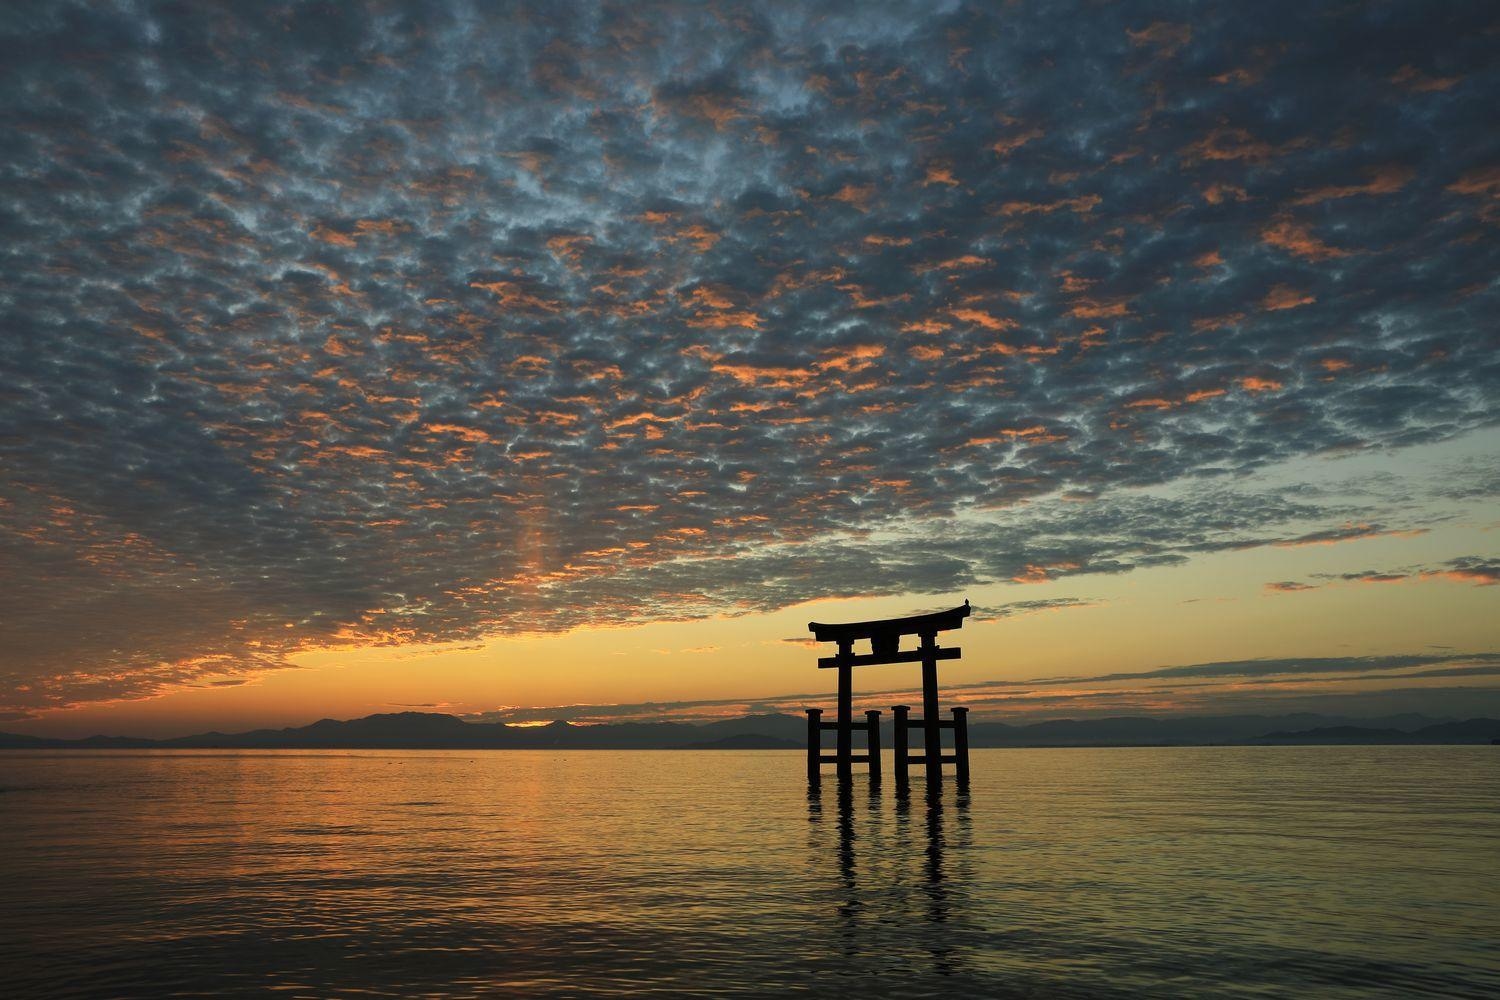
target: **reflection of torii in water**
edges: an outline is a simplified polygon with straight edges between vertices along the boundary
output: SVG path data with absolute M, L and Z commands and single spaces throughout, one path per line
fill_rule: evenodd
M 909 948 L 930 953 L 935 971 L 944 976 L 963 973 L 967 950 L 962 942 L 975 940 L 970 904 L 972 838 L 969 795 L 959 792 L 946 808 L 940 788 L 915 800 L 910 794 L 896 796 L 894 823 L 884 816 L 878 795 L 871 795 L 862 809 L 850 784 L 839 783 L 831 812 L 826 812 L 821 786 L 808 788 L 810 870 L 823 870 L 818 860 L 832 852 L 837 861 L 830 893 L 835 907 L 830 920 L 845 961 L 860 962 L 879 952 L 887 962 L 905 963 Z
M 967 599 L 962 606 L 934 613 L 892 619 L 842 624 L 808 623 L 816 641 L 837 643 L 837 655 L 819 658 L 818 668 L 838 668 L 838 715 L 836 723 L 821 723 L 822 709 L 808 709 L 808 779 L 814 785 L 821 780 L 821 762 L 833 761 L 841 783 L 851 780 L 853 762 L 868 761 L 872 781 L 878 781 L 880 773 L 879 738 L 879 711 L 866 711 L 866 722 L 857 724 L 852 720 L 852 670 L 853 666 L 918 662 L 922 663 L 923 701 L 921 719 L 908 719 L 908 706 L 894 706 L 894 757 L 898 794 L 908 787 L 908 763 L 923 762 L 929 790 L 940 786 L 942 762 L 952 762 L 961 788 L 968 784 L 967 708 L 954 708 L 952 722 L 939 720 L 936 661 L 959 658 L 962 650 L 937 647 L 936 633 L 960 628 L 972 611 Z M 922 756 L 910 757 L 907 752 L 908 726 L 920 727 L 924 735 Z M 856 728 L 868 733 L 868 752 L 862 756 L 853 754 L 852 735 Z M 822 755 L 821 732 L 832 729 L 838 734 L 835 755 Z M 945 728 L 954 730 L 954 754 L 942 755 L 940 731 Z M 917 635 L 921 644 L 916 650 L 900 650 L 902 636 Z M 857 655 L 853 650 L 854 641 L 869 640 L 870 653 Z

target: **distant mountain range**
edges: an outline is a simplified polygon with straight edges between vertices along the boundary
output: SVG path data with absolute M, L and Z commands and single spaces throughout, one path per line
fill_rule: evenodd
M 80 739 L 60 739 L 0 733 L 0 749 L 800 749 L 805 746 L 806 723 L 803 717 L 781 714 L 759 715 L 700 724 L 636 722 L 583 726 L 560 721 L 541 726 L 510 726 L 500 723 L 472 723 L 448 714 L 401 712 L 343 721 L 325 719 L 307 726 L 229 734 L 213 732 L 170 739 L 96 736 Z M 1051 721 L 1021 725 L 981 721 L 970 726 L 970 745 L 976 747 L 1152 746 L 1196 745 L 1487 744 L 1500 740 L 1500 720 L 1482 718 L 1459 721 L 1410 714 L 1362 720 L 1303 713 L 1279 716 L 1122 717 Z M 890 746 L 889 724 L 882 733 L 882 745 Z

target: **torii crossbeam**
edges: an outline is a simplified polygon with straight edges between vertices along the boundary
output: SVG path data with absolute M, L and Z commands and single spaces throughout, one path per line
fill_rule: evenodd
M 908 706 L 895 706 L 895 768 L 899 791 L 907 787 L 907 764 L 922 761 L 930 789 L 941 783 L 941 763 L 953 762 L 960 785 L 967 785 L 968 771 L 966 708 L 954 708 L 951 723 L 939 719 L 936 661 L 960 658 L 960 648 L 941 649 L 935 640 L 938 632 L 958 629 L 972 612 L 968 600 L 961 606 L 934 613 L 891 619 L 842 624 L 808 623 L 816 641 L 837 643 L 837 654 L 818 659 L 819 668 L 838 668 L 838 722 L 821 723 L 822 709 L 808 709 L 808 780 L 816 785 L 821 779 L 821 762 L 833 760 L 841 783 L 851 779 L 853 763 L 867 760 L 873 780 L 879 778 L 879 711 L 868 711 L 866 723 L 854 724 L 852 717 L 852 668 L 856 666 L 917 662 L 922 664 L 923 700 L 922 719 L 908 720 Z M 908 725 L 920 727 L 924 734 L 924 754 L 914 759 L 907 754 Z M 859 757 L 852 753 L 852 733 L 857 727 L 868 732 L 869 751 Z M 821 752 L 821 731 L 837 730 L 836 755 L 827 759 Z M 954 754 L 947 758 L 942 755 L 940 732 L 946 727 L 954 730 Z M 908 635 L 920 637 L 918 649 L 901 651 L 901 638 Z M 870 653 L 855 653 L 854 642 L 866 640 L 870 643 Z

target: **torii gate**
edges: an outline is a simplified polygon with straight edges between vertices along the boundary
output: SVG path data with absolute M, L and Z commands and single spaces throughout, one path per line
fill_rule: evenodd
M 942 763 L 953 763 L 960 786 L 968 784 L 967 708 L 952 708 L 953 721 L 942 721 L 939 717 L 936 661 L 960 658 L 960 648 L 941 649 L 936 642 L 936 633 L 959 628 L 972 611 L 967 599 L 962 606 L 939 612 L 902 618 L 842 624 L 808 623 L 817 642 L 837 642 L 838 654 L 818 659 L 818 668 L 838 668 L 838 720 L 833 723 L 821 722 L 822 709 L 808 709 L 808 777 L 811 784 L 821 783 L 821 762 L 834 761 L 840 782 L 851 780 L 853 762 L 867 762 L 872 780 L 878 781 L 880 773 L 879 736 L 879 710 L 866 711 L 866 722 L 855 724 L 852 719 L 852 667 L 911 662 L 922 663 L 923 702 L 921 719 L 908 719 L 909 706 L 893 706 L 895 767 L 898 792 L 907 789 L 909 763 L 923 762 L 929 789 L 940 785 Z M 908 730 L 915 725 L 924 733 L 924 748 L 921 756 L 910 756 L 907 751 Z M 855 728 L 867 731 L 869 751 L 863 755 L 852 754 L 852 735 Z M 821 732 L 828 730 L 837 731 L 836 754 L 826 757 L 821 750 Z M 942 755 L 940 730 L 954 730 L 954 754 Z M 917 650 L 901 651 L 900 642 L 904 635 L 918 635 L 921 644 Z M 872 651 L 866 655 L 853 653 L 853 642 L 869 639 Z

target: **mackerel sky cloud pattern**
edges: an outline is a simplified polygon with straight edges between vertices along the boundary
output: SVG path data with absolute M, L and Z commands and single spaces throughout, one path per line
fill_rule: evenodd
M 0 683 L 19 712 L 278 667 L 292 651 L 334 644 L 451 641 L 498 633 L 771 609 L 820 595 L 947 590 L 974 582 L 1122 571 L 1240 545 L 1297 544 L 1316 532 L 1421 530 L 1373 508 L 1211 487 L 1173 510 L 1118 492 L 1253 470 L 1298 455 L 1438 441 L 1496 423 L 1500 141 L 1493 126 L 1498 20 L 1489 4 L 874 4 L 654 5 L 46 4 L 13 8 L 0 24 L 3 132 L 0 543 L 6 574 Z M 1410 571 L 1494 574 L 1493 562 Z

